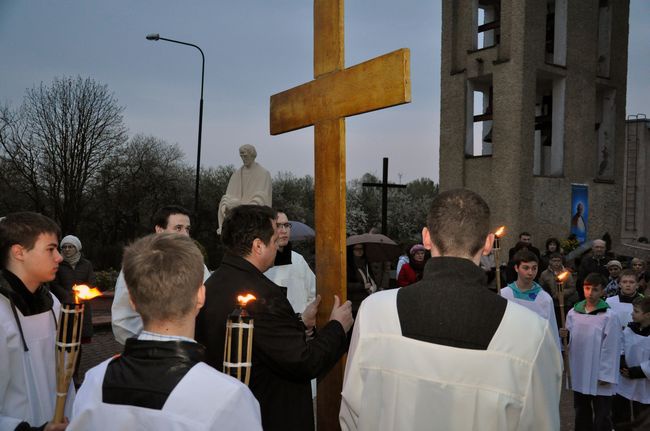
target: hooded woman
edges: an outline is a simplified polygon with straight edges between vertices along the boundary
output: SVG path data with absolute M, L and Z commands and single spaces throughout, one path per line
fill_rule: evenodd
M 414 244 L 409 251 L 409 263 L 403 264 L 399 273 L 397 283 L 399 287 L 407 286 L 416 282 L 422 279 L 425 262 L 426 248 L 421 244 Z

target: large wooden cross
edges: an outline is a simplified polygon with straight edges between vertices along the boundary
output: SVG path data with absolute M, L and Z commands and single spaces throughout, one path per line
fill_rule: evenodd
M 346 296 L 346 210 L 345 117 L 410 102 L 411 94 L 410 77 L 410 53 L 408 49 L 401 49 L 346 69 L 344 65 L 344 0 L 314 0 L 314 80 L 270 97 L 270 131 L 273 136 L 313 125 L 315 129 L 315 217 L 316 239 L 316 269 L 317 289 L 322 298 L 318 316 L 319 326 L 327 322 L 335 294 L 344 300 Z M 339 429 L 338 419 L 344 364 L 342 359 L 318 384 L 317 410 L 318 414 L 318 430 L 323 431 Z
M 388 192 L 388 188 L 406 188 L 406 185 L 398 184 L 394 184 L 388 183 L 388 163 L 389 159 L 386 157 L 383 158 L 383 162 L 382 183 L 370 183 L 366 182 L 362 183 L 362 186 L 367 187 L 380 187 L 382 190 L 382 210 L 381 219 L 382 229 L 381 233 L 387 236 L 387 210 Z

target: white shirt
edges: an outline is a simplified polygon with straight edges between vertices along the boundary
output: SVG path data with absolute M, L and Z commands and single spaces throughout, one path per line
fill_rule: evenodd
M 361 305 L 355 325 L 346 367 L 339 418 L 342 430 L 365 430 L 369 431 L 394 430 L 559 430 L 559 407 L 562 362 L 549 322 L 513 302 L 509 302 L 500 325 L 486 350 L 465 349 L 429 343 L 402 336 L 396 302 L 398 289 L 371 294 Z
M 572 389 L 583 394 L 609 396 L 616 394 L 616 385 L 619 380 L 619 375 L 621 328 L 616 314 L 610 309 L 594 315 L 578 313 L 572 308 L 567 315 L 566 327 L 570 332 L 569 357 Z M 605 385 L 598 385 L 599 380 L 610 383 Z
M 112 325 L 113 334 L 117 342 L 124 346 L 126 339 L 138 336 L 143 328 L 143 323 L 139 314 L 131 306 L 129 300 L 129 296 L 123 272 L 121 269 L 115 286 L 113 302 L 111 307 Z M 210 276 L 210 272 L 204 264 L 204 282 Z
M 74 404 L 72 419 L 67 431 L 106 430 L 116 431 L 149 430 L 197 431 L 249 430 L 253 431 L 262 430 L 259 404 L 247 387 L 237 380 L 217 371 L 203 362 L 192 367 L 172 391 L 161 410 L 125 405 L 102 403 L 102 389 L 105 372 L 111 358 L 88 371 Z
M 275 266 L 266 271 L 264 275 L 276 284 L 287 288 L 287 297 L 293 308 L 296 313 L 302 313 L 306 307 L 316 296 L 316 280 L 314 274 L 302 255 L 291 250 L 291 264 Z

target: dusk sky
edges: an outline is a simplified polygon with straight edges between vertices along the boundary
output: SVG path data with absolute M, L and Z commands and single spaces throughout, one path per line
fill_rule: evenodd
M 300 176 L 313 173 L 313 127 L 273 137 L 269 133 L 269 96 L 313 79 L 313 1 L 304 0 L 249 0 L 227 1 L 114 0 L 110 1 L 68 0 L 0 0 L 0 103 L 18 107 L 27 89 L 42 83 L 50 84 L 54 77 L 81 75 L 107 85 L 124 109 L 123 115 L 130 136 L 138 134 L 152 135 L 181 146 L 191 166 L 195 164 L 200 90 L 200 55 L 197 49 L 161 41 L 147 41 L 144 36 L 151 33 L 200 45 L 206 55 L 205 76 L 202 166 L 241 165 L 237 149 L 244 144 L 256 145 L 259 162 L 275 175 L 280 170 Z M 381 175 L 382 157 L 390 157 L 390 181 L 405 182 L 424 176 L 438 180 L 441 0 L 347 0 L 345 6 L 345 53 L 348 67 L 402 47 L 411 48 L 412 103 L 347 119 L 347 173 L 349 180 L 368 172 Z M 631 0 L 627 113 L 649 113 L 650 72 L 650 0 Z

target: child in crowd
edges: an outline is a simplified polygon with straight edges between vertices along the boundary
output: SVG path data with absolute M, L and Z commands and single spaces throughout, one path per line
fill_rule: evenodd
M 631 320 L 633 305 L 633 301 L 637 298 L 643 296 L 637 292 L 638 283 L 636 275 L 633 270 L 629 269 L 621 271 L 619 283 L 619 293 L 615 296 L 609 297 L 606 301 L 612 309 L 617 315 L 622 329 L 626 327 Z
M 619 286 L 620 276 L 622 269 L 622 265 L 620 261 L 616 260 L 610 260 L 606 265 L 609 275 L 608 283 L 605 289 L 605 297 L 613 297 L 619 293 Z
M 570 333 L 569 358 L 572 388 L 574 392 L 575 431 L 612 430 L 611 414 L 612 400 L 619 378 L 619 367 L 621 331 L 617 316 L 602 298 L 607 279 L 599 273 L 589 273 L 585 279 L 583 285 L 585 299 L 577 303 L 567 314 L 566 329 L 559 330 L 563 337 Z
M 534 281 L 537 275 L 538 269 L 538 256 L 531 251 L 526 249 L 516 252 L 513 257 L 514 269 L 517 275 L 517 279 L 501 290 L 501 295 L 508 300 L 513 301 L 535 312 L 542 317 L 549 321 L 551 330 L 555 336 L 559 350 L 560 348 L 560 342 L 553 300 L 551 296 L 542 289 L 541 285 Z
M 630 421 L 633 411 L 634 417 L 638 417 L 645 411 L 650 410 L 650 297 L 642 297 L 638 296 L 633 303 L 632 320 L 624 330 L 622 340 L 624 355 L 621 359 L 620 369 L 621 377 L 615 400 L 614 419 L 615 424 Z
M 194 340 L 195 318 L 205 301 L 203 257 L 197 246 L 189 237 L 172 233 L 148 235 L 126 248 L 123 259 L 123 270 L 131 304 L 143 319 L 143 331 L 136 337 L 127 339 L 123 354 L 105 361 L 88 371 L 74 404 L 72 421 L 68 430 L 158 429 L 163 430 L 228 430 L 235 429 L 262 430 L 259 405 L 248 388 L 236 379 L 219 372 L 202 361 L 205 355 L 205 348 Z
M 28 431 L 38 429 L 47 431 L 64 430 L 68 423 L 49 423 L 54 416 L 56 391 L 55 349 L 57 321 L 60 313 L 60 302 L 45 285 L 54 279 L 62 258 L 58 251 L 59 226 L 49 218 L 33 212 L 12 213 L 0 221 L 0 265 L 2 269 L 0 276 L 0 430 Z M 70 387 L 65 413 L 69 415 L 74 397 L 74 388 Z

